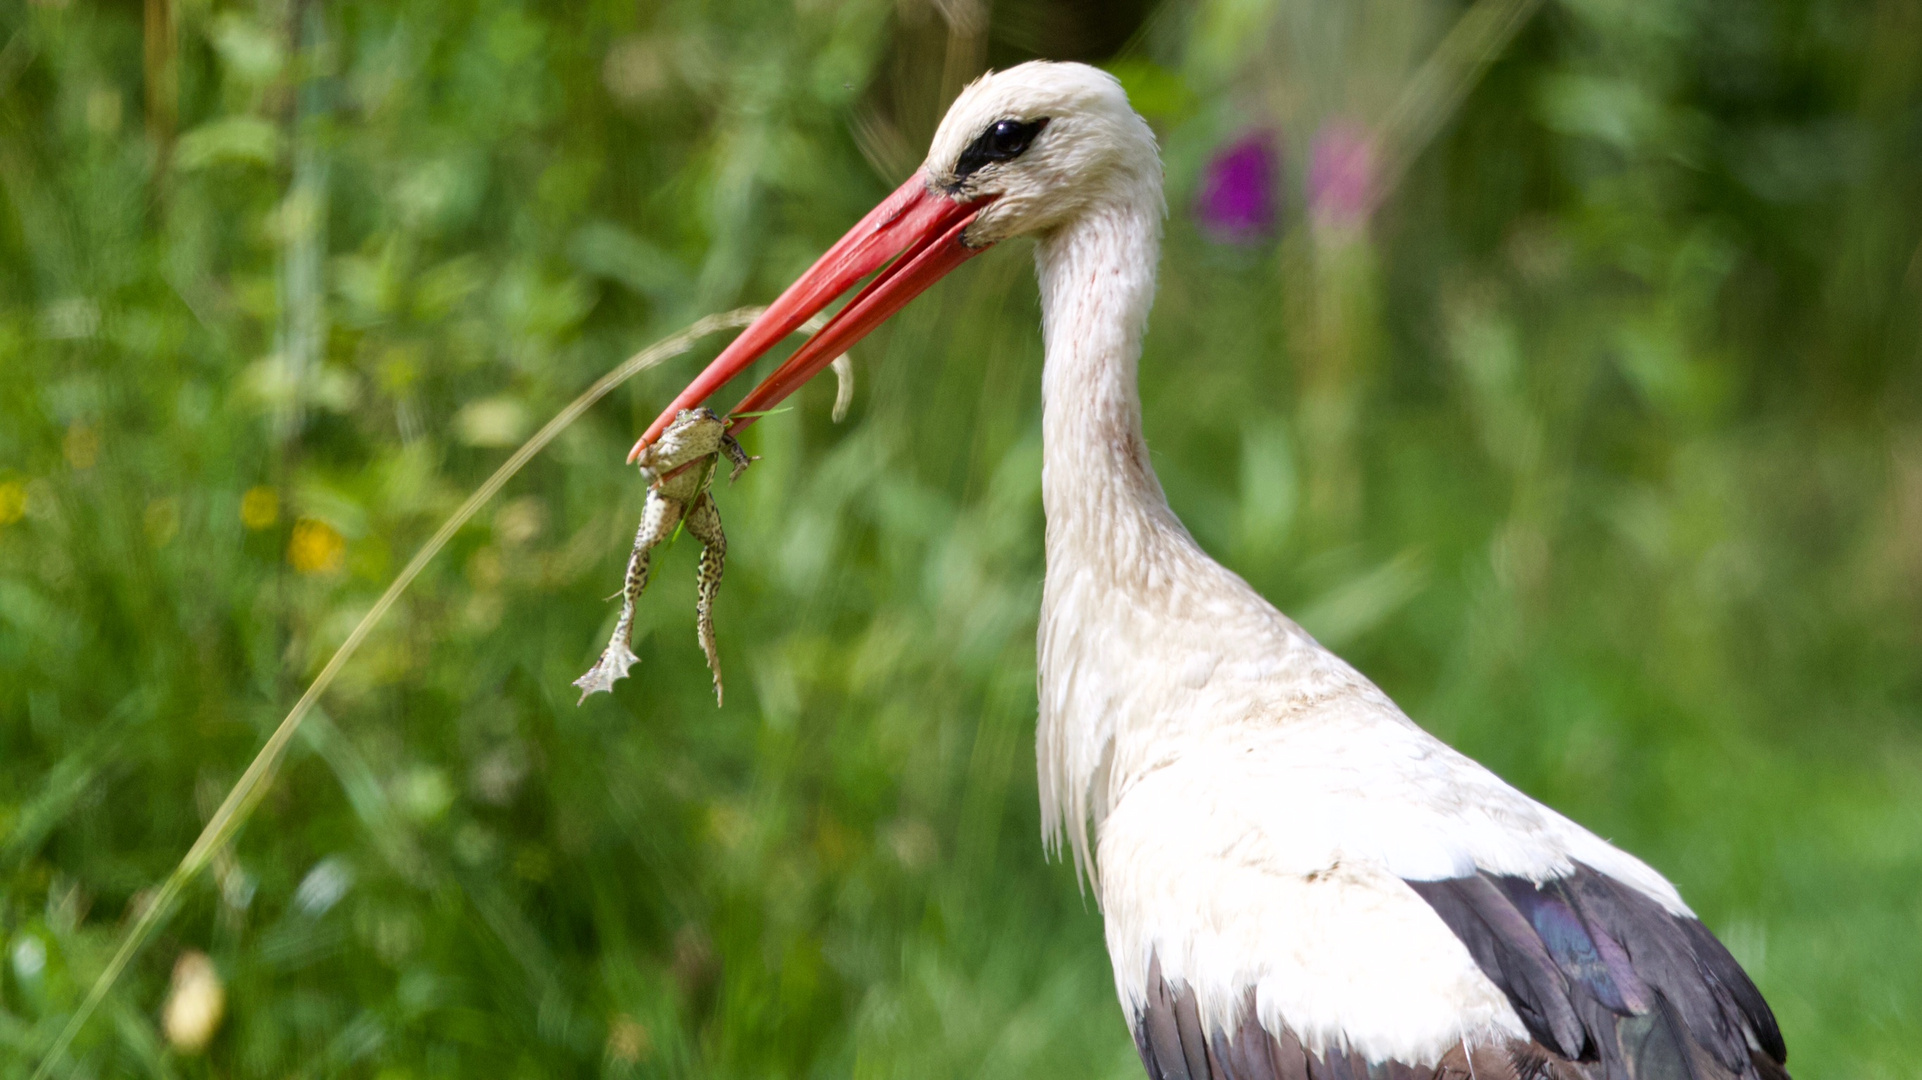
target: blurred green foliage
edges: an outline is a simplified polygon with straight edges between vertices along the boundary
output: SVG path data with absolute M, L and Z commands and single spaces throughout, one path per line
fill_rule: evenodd
M 1038 54 L 1110 62 L 1164 137 L 1172 208 L 1163 292 L 1142 370 L 1149 437 L 1170 496 L 1203 544 L 1383 684 L 1421 723 L 1672 875 L 1771 996 L 1802 1079 L 1909 1076 L 1922 984 L 1922 13 L 1917 0 L 1569 0 L 1542 8 L 1435 124 L 1394 126 L 1404 87 L 1462 9 L 1442 0 L 1173 0 L 1161 5 L 949 0 L 0 1 L 0 1076 L 26 1076 L 130 921 L 318 666 L 432 527 L 530 430 L 618 360 L 706 311 L 767 298 L 912 167 L 948 96 L 981 67 Z M 1024 247 L 1013 243 L 975 262 L 859 349 L 855 416 L 833 427 L 823 386 L 749 434 L 761 462 L 721 498 L 734 544 L 717 617 L 733 694 L 717 713 L 692 631 L 693 551 L 672 550 L 641 612 L 642 664 L 615 694 L 577 708 L 570 685 L 603 643 L 641 492 L 619 455 L 696 361 L 645 375 L 574 428 L 427 572 L 305 728 L 275 790 L 83 1033 L 68 1065 L 76 1076 L 1138 1076 L 1091 903 L 1040 849 L 1030 758 L 1040 545 L 1037 305 Z M 1277 133 L 1283 192 L 1278 234 L 1249 244 L 1212 241 L 1189 212 L 1212 153 L 1254 128 Z M 1371 130 L 1407 174 L 1370 222 L 1328 218 L 1305 197 L 1325 132 Z M 218 1026 L 205 1029 L 208 969 L 226 1001 Z

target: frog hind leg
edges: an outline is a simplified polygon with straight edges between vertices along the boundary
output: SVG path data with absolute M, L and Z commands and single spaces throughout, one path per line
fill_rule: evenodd
M 686 528 L 703 546 L 698 568 L 697 621 L 697 634 L 714 679 L 717 706 L 723 702 L 723 686 L 712 616 L 713 606 L 722 578 L 727 545 L 718 510 L 710 494 L 704 491 L 687 509 Z
M 639 660 L 630 647 L 636 605 L 650 579 L 652 549 L 666 539 L 682 518 L 680 505 L 651 493 L 644 509 L 624 579 L 621 610 L 609 643 L 594 666 L 574 683 L 582 692 L 581 702 L 595 692 L 611 692 L 614 682 L 627 676 L 629 669 Z

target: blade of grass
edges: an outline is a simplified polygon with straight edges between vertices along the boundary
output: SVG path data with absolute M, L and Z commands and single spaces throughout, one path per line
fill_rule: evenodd
M 181 891 L 243 824 L 271 785 L 276 769 L 302 722 L 353 655 L 402 594 L 452 537 L 529 461 L 606 394 L 635 375 L 688 351 L 700 338 L 719 330 L 747 325 L 765 309 L 759 307 L 746 307 L 704 318 L 635 355 L 601 377 L 516 450 L 440 527 L 402 570 L 341 645 L 273 733 L 206 824 L 194 844 L 145 905 L 81 1003 L 33 1074 L 34 1080 L 46 1079 L 137 953 L 170 912 Z

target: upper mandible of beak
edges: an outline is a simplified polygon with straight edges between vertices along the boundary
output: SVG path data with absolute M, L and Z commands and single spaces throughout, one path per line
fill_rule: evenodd
M 680 411 L 700 404 L 869 273 L 887 267 L 774 373 L 736 406 L 734 413 L 758 413 L 772 407 L 956 266 L 987 248 L 970 248 L 962 238 L 987 200 L 959 202 L 928 184 L 924 172 L 918 172 L 854 226 L 688 385 L 649 427 L 627 457 L 631 464 Z M 752 422 L 753 416 L 738 416 L 731 421 L 736 430 Z

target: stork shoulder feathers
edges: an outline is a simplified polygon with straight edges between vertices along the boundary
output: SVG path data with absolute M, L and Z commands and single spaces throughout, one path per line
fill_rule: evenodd
M 1293 1038 L 1310 1053 L 1339 1049 L 1367 1061 L 1435 1064 L 1454 1046 L 1529 1041 L 1528 1026 L 1461 937 L 1412 884 L 1492 876 L 1534 882 L 1568 878 L 1586 867 L 1606 873 L 1670 916 L 1693 918 L 1679 896 L 1658 873 L 1521 793 L 1412 723 L 1385 695 L 1223 569 L 1180 576 L 1185 587 L 1149 591 L 1088 588 L 1093 620 L 1049 609 L 1054 635 L 1070 624 L 1103 628 L 1064 647 L 1071 676 L 1043 704 L 1055 713 L 1043 727 L 1069 739 L 1066 747 L 1043 741 L 1044 773 L 1084 800 L 1096 825 L 1097 891 L 1124 1010 L 1143 1019 L 1170 986 L 1190 995 L 1203 1031 L 1233 1032 L 1249 1007 L 1263 1032 Z M 1077 836 L 1072 798 L 1050 814 Z M 1073 745 L 1073 735 L 1106 739 L 1104 745 Z M 1045 760 L 1066 748 L 1073 762 Z

